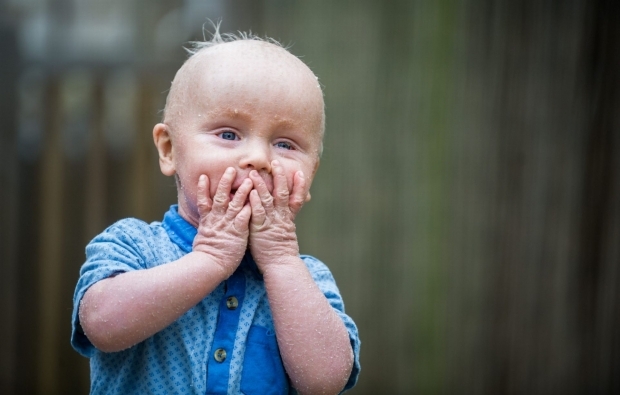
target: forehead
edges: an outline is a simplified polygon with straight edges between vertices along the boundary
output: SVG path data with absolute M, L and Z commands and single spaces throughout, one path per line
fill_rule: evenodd
M 212 110 L 216 107 L 228 106 L 228 112 L 242 105 L 254 107 L 256 111 L 270 111 L 281 117 L 297 114 L 306 117 L 323 117 L 323 96 L 316 77 L 304 63 L 284 49 L 271 43 L 256 41 L 238 41 L 218 45 L 202 50 L 192 57 L 180 72 L 180 88 L 186 91 L 185 95 L 194 103 Z

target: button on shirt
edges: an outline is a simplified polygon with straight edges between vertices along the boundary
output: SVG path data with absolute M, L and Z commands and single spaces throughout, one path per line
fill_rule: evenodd
M 251 255 L 247 252 L 236 271 L 199 303 L 166 328 L 140 343 L 120 352 L 106 353 L 97 350 L 85 336 L 79 322 L 78 311 L 79 303 L 87 289 L 98 281 L 120 273 L 149 268 L 177 260 L 191 251 L 196 229 L 179 215 L 175 204 L 165 215 L 163 221 L 149 224 L 136 219 L 121 220 L 93 239 L 86 249 L 87 262 L 82 266 L 74 297 L 71 343 L 78 352 L 91 359 L 91 394 L 280 394 L 295 393 L 291 387 L 280 357 L 271 314 L 262 278 Z M 356 383 L 359 372 L 359 339 L 356 325 L 344 312 L 344 306 L 332 275 L 323 263 L 312 257 L 301 255 L 311 275 L 347 328 L 355 358 L 353 370 L 345 389 L 351 388 Z

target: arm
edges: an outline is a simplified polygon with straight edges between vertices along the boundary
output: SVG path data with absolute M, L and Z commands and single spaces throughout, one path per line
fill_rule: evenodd
M 279 347 L 285 368 L 295 387 L 302 394 L 313 394 L 318 393 L 335 394 L 340 392 L 347 382 L 352 369 L 353 354 L 347 331 L 343 323 L 313 280 L 306 266 L 301 259 L 297 258 L 265 269 L 264 276 L 267 293 L 274 320 Z
M 169 325 L 201 300 L 221 282 L 227 278 L 226 272 L 206 254 L 199 252 L 191 252 L 180 259 L 154 268 L 123 273 L 97 282 L 86 292 L 80 304 L 79 312 L 80 322 L 85 334 L 95 347 L 105 352 L 114 352 L 128 348 L 148 338 Z
M 263 274 L 268 298 L 274 321 L 280 351 L 285 368 L 295 388 L 301 393 L 323 393 L 332 394 L 340 392 L 345 385 L 351 373 L 353 362 L 353 354 L 347 330 L 342 322 L 312 278 L 305 264 L 299 257 L 298 245 L 293 220 L 303 203 L 307 192 L 301 171 L 296 174 L 292 193 L 289 195 L 282 167 L 275 160 L 272 165 L 274 181 L 274 193 L 272 197 L 258 173 L 250 172 L 255 190 L 250 193 L 250 202 L 252 209 L 252 218 L 250 224 L 250 246 L 252 254 Z
M 238 189 L 232 201 L 228 204 L 230 190 L 235 174 L 233 170 L 224 173 L 213 201 L 208 198 L 208 180 L 205 175 L 200 178 L 198 192 L 198 207 L 200 221 L 192 252 L 175 261 L 149 269 L 128 272 L 99 281 L 88 289 L 81 301 L 79 311 L 80 322 L 85 334 L 97 349 L 107 352 L 120 351 L 148 338 L 169 325 L 195 305 L 232 274 L 242 259 L 247 243 L 250 206 L 244 203 L 253 184 L 248 180 Z

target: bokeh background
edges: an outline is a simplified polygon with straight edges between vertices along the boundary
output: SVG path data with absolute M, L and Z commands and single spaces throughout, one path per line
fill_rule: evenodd
M 182 47 L 188 41 L 202 38 L 205 20 L 222 20 L 222 31 L 248 30 L 280 40 L 313 69 L 324 88 L 327 112 L 326 146 L 311 200 L 298 219 L 301 249 L 327 262 L 339 283 L 349 314 L 357 321 L 362 339 L 362 373 L 354 394 L 620 394 L 620 2 L 611 0 L 283 1 L 279 0 L 0 0 L 0 394 L 76 394 L 88 392 L 88 362 L 69 346 L 72 295 L 87 242 L 112 222 L 130 216 L 154 222 L 175 200 L 174 181 L 160 175 L 150 130 L 160 117 L 169 83 L 186 57 Z

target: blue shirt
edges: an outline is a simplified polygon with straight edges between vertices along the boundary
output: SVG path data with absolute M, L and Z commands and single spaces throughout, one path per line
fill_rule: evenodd
M 179 215 L 176 206 L 172 206 L 161 222 L 146 223 L 136 219 L 124 219 L 114 224 L 92 240 L 86 248 L 86 263 L 82 266 L 74 297 L 71 344 L 81 354 L 91 359 L 91 394 L 281 394 L 294 393 L 282 364 L 276 339 L 273 322 L 262 278 L 250 254 L 246 253 L 237 270 L 199 303 L 166 328 L 140 343 L 120 352 L 106 353 L 97 350 L 84 334 L 79 322 L 78 309 L 80 301 L 88 288 L 98 281 L 120 273 L 149 268 L 177 260 L 192 250 L 192 244 L 197 230 Z M 301 259 L 305 262 L 314 280 L 347 328 L 355 358 L 353 370 L 345 389 L 354 387 L 359 373 L 359 350 L 360 342 L 355 324 L 344 312 L 344 305 L 332 275 L 323 263 L 312 257 L 302 255 Z

